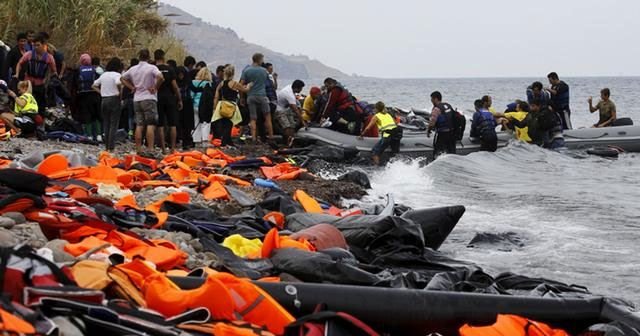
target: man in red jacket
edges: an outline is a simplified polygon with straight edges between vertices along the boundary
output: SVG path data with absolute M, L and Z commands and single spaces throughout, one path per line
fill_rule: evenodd
M 333 78 L 327 78 L 324 82 L 328 97 L 322 116 L 330 121 L 330 128 L 343 133 L 356 135 L 360 133 L 362 122 L 362 111 L 355 99 L 346 88 L 345 88 Z

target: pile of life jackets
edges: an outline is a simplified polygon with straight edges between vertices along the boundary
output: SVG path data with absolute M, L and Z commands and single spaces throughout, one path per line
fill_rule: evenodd
M 55 263 L 52 250 L 45 248 L 37 250 L 25 245 L 0 248 L 0 331 L 13 335 L 52 335 L 59 329 L 68 334 L 153 335 L 176 336 L 191 334 L 234 335 L 337 335 L 341 325 L 353 335 L 379 335 L 359 319 L 344 313 L 323 312 L 297 319 L 258 285 L 219 264 L 189 269 L 186 262 L 189 257 L 177 244 L 166 239 L 146 239 L 136 229 L 174 231 L 174 208 L 193 209 L 192 198 L 187 191 L 175 191 L 147 205 L 139 205 L 133 192 L 141 189 L 162 187 L 191 188 L 211 200 L 227 201 L 231 199 L 227 186 L 247 187 L 253 184 L 239 177 L 228 175 L 227 166 L 259 168 L 266 178 L 278 180 L 296 178 L 305 171 L 289 163 L 274 164 L 267 158 L 251 159 L 230 156 L 217 149 L 209 149 L 206 153 L 192 152 L 171 154 L 159 161 L 130 154 L 121 159 L 102 152 L 96 166 L 72 166 L 64 155 L 56 153 L 47 156 L 33 170 L 9 168 L 11 160 L 0 160 L 0 215 L 9 212 L 21 212 L 29 221 L 38 223 L 47 238 L 65 240 L 60 252 L 75 260 L 64 264 Z M 320 224 L 292 235 L 286 234 L 286 216 L 277 210 L 255 219 L 270 227 L 260 239 L 224 234 L 215 256 L 222 259 L 231 255 L 240 260 L 267 260 L 279 249 L 296 249 L 311 253 L 332 247 L 347 248 L 346 242 L 340 231 L 331 225 Z M 359 209 L 344 210 L 317 200 L 303 190 L 295 190 L 293 198 L 305 212 L 349 216 L 363 214 Z M 182 218 L 178 223 L 203 243 L 214 241 L 212 231 L 201 230 L 198 221 Z M 565 335 L 531 320 L 522 335 Z M 487 334 L 489 330 L 466 326 L 459 331 L 461 335 Z M 184 278 L 199 278 L 201 284 L 194 288 L 180 285 Z M 99 197 L 98 190 L 109 187 L 112 199 Z M 278 277 L 268 277 L 257 281 L 280 281 Z
M 65 243 L 61 250 L 76 260 L 66 265 L 55 264 L 49 249 L 35 250 L 25 245 L 0 249 L 0 285 L 7 300 L 0 302 L 0 330 L 14 334 L 49 335 L 56 327 L 51 318 L 59 315 L 60 309 L 65 310 L 65 318 L 80 320 L 84 328 L 81 333 L 88 334 L 105 327 L 117 334 L 135 334 L 155 328 L 167 333 L 204 332 L 220 335 L 283 335 L 286 328 L 295 322 L 295 318 L 264 291 L 250 281 L 232 274 L 209 268 L 189 270 L 185 263 L 188 256 L 178 245 L 166 239 L 146 239 L 132 229 L 166 229 L 165 224 L 170 217 L 167 205 L 189 208 L 192 199 L 187 191 L 178 191 L 144 206 L 138 204 L 133 192 L 143 189 L 163 187 L 190 188 L 200 193 L 208 200 L 232 200 L 226 186 L 246 187 L 254 185 L 249 181 L 227 174 L 227 166 L 259 168 L 265 178 L 277 180 L 294 179 L 306 171 L 289 163 L 274 164 L 267 158 L 250 159 L 230 156 L 218 149 L 209 149 L 206 153 L 196 152 L 175 153 L 158 160 L 133 155 L 117 158 L 101 152 L 96 166 L 73 166 L 63 153 L 50 153 L 33 170 L 10 168 L 12 160 L 0 159 L 0 214 L 19 211 L 29 221 L 38 223 L 48 240 L 63 239 Z M 279 233 L 286 226 L 284 213 L 273 211 L 266 214 L 262 220 L 272 226 L 263 238 L 250 240 L 239 235 L 225 239 L 223 245 L 242 258 L 267 259 L 277 248 L 292 248 L 315 252 L 317 247 L 305 235 L 297 238 Z M 302 190 L 295 192 L 296 199 L 307 212 L 335 212 L 342 210 L 318 202 Z M 180 288 L 170 277 L 201 277 L 203 285 L 193 289 Z M 108 190 L 109 199 L 99 196 L 98 190 Z M 277 277 L 263 281 L 279 281 Z

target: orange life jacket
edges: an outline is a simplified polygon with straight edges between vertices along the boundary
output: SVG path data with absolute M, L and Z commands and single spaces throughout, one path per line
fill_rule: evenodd
M 474 327 L 467 325 L 462 326 L 459 330 L 460 336 L 539 336 L 569 336 L 569 334 L 563 330 L 559 329 L 554 329 L 548 325 L 543 323 L 534 321 L 515 315 L 501 315 L 503 314 L 497 316 L 497 322 L 490 326 Z
M 277 229 L 273 228 L 268 232 L 263 241 L 262 254 L 262 258 L 270 258 L 274 250 L 281 248 L 295 248 L 308 251 L 316 251 L 315 247 L 308 241 L 303 238 L 296 240 L 288 236 L 280 237 Z

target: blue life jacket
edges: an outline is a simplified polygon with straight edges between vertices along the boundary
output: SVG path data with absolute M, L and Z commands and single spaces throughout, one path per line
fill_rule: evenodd
M 436 128 L 437 132 L 450 132 L 453 128 L 453 122 L 452 120 L 454 116 L 453 115 L 455 112 L 453 108 L 450 104 L 446 103 L 441 103 L 437 105 L 437 106 L 440 111 L 440 114 L 436 122 Z
M 270 79 L 268 79 L 265 84 L 266 95 L 270 102 L 277 102 L 277 95 L 274 84 Z
M 527 97 L 527 101 L 530 105 L 536 98 L 541 102 L 543 108 L 549 106 L 551 101 L 551 97 L 549 92 L 544 90 L 541 91 L 541 93 L 540 97 L 534 97 L 533 90 L 531 86 L 529 86 L 526 91 Z
M 49 53 L 45 52 L 41 58 L 38 58 L 35 51 L 31 51 L 31 58 L 27 61 L 26 74 L 33 78 L 42 79 L 46 77 L 48 69 L 48 57 L 52 57 Z
M 80 66 L 78 73 L 78 92 L 84 93 L 85 92 L 93 92 L 92 86 L 98 76 L 94 67 L 89 65 L 90 66 Z
M 490 112 L 485 110 L 481 110 L 474 113 L 472 127 L 470 136 L 475 137 L 479 137 L 481 138 L 492 135 L 495 135 L 495 129 L 497 125 L 494 116 Z

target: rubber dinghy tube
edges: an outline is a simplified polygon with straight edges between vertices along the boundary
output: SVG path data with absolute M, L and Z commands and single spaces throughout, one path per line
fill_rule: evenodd
M 271 283 L 255 281 L 255 283 L 269 294 L 292 314 L 299 317 L 312 313 L 319 303 L 326 304 L 329 310 L 346 312 L 355 316 L 380 331 L 385 331 L 403 335 L 425 335 L 435 331 L 444 334 L 457 334 L 457 329 L 464 324 L 483 325 L 494 324 L 497 314 L 515 314 L 571 331 L 580 332 L 591 325 L 617 319 L 622 313 L 613 306 L 609 306 L 608 313 L 604 318 L 601 313 L 606 301 L 600 297 L 585 299 L 564 299 L 433 291 L 303 283 Z M 183 289 L 196 288 L 202 284 L 203 278 L 185 277 L 169 277 Z

